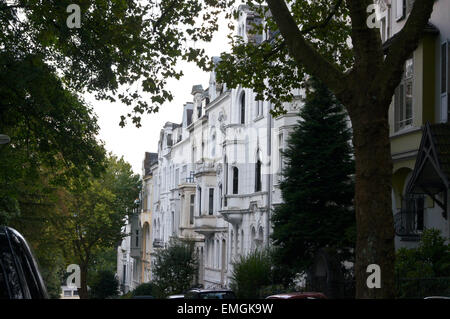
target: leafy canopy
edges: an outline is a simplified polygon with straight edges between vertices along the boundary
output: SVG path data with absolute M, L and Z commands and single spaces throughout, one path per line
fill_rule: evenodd
M 81 28 L 69 28 L 65 22 L 71 13 L 66 11 L 72 0 L 17 0 L 0 3 L 0 52 L 21 60 L 29 56 L 35 56 L 44 63 L 53 67 L 68 89 L 80 92 L 94 92 L 98 98 L 113 101 L 118 99 L 130 107 L 129 112 L 121 118 L 121 125 L 125 125 L 126 117 L 130 117 L 135 125 L 140 126 L 140 116 L 145 113 L 157 112 L 163 102 L 172 100 L 173 96 L 164 86 L 169 78 L 179 79 L 183 72 L 175 67 L 180 59 L 189 60 L 197 59 L 200 64 L 205 65 L 207 60 L 203 57 L 203 50 L 194 48 L 191 44 L 196 41 L 210 40 L 212 34 L 217 28 L 217 16 L 223 5 L 213 0 L 163 0 L 150 1 L 128 0 L 81 0 L 76 2 L 81 11 Z M 205 5 L 213 3 L 219 5 L 214 9 Z M 143 94 L 150 93 L 150 102 Z

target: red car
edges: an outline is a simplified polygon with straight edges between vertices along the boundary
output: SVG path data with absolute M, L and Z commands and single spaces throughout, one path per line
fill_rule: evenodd
M 285 293 L 273 295 L 266 297 L 266 299 L 327 299 L 327 298 L 323 293 L 313 292 L 293 292 L 291 293 Z

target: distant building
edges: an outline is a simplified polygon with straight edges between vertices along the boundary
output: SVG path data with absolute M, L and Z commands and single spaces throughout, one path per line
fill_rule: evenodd
M 60 299 L 80 299 L 78 292 L 78 288 L 75 286 L 61 286 L 61 292 Z

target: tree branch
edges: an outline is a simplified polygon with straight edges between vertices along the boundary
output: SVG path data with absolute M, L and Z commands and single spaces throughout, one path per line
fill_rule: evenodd
M 365 75 L 370 72 L 376 73 L 381 67 L 383 60 L 383 53 L 380 33 L 378 28 L 369 28 L 367 21 L 368 15 L 367 10 L 368 6 L 374 4 L 374 0 L 346 0 L 350 12 L 350 16 L 352 23 L 352 29 L 351 33 L 354 55 L 355 53 L 355 65 L 356 77 L 358 73 Z
M 309 33 L 310 32 L 316 29 L 325 27 L 331 20 L 335 14 L 336 14 L 340 7 L 343 1 L 344 0 L 337 0 L 337 1 L 332 11 L 325 20 L 321 23 L 317 25 L 304 29 L 303 28 L 300 32 L 303 34 Z
M 336 66 L 321 55 L 308 43 L 299 29 L 284 1 L 276 0 L 267 0 L 268 5 L 275 21 L 277 24 L 291 55 L 299 65 L 302 65 L 309 74 L 322 80 L 331 91 L 344 103 L 343 99 L 349 99 L 345 96 L 349 93 L 347 82 L 347 78 Z

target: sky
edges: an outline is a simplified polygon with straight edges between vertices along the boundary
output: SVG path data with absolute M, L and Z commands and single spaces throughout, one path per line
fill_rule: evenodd
M 144 158 L 145 152 L 157 152 L 157 147 L 160 131 L 166 122 L 182 123 L 182 108 L 185 103 L 192 101 L 191 89 L 193 85 L 202 84 L 204 89 L 208 87 L 209 79 L 209 73 L 202 71 L 193 63 L 182 62 L 178 63 L 178 67 L 183 70 L 184 76 L 179 80 L 169 80 L 167 88 L 172 92 L 174 99 L 170 102 L 166 102 L 160 109 L 158 113 L 146 114 L 142 115 L 141 128 L 136 128 L 129 120 L 127 125 L 123 128 L 119 127 L 120 116 L 125 115 L 130 109 L 125 105 L 119 102 L 113 103 L 106 101 L 98 101 L 91 95 L 85 95 L 85 99 L 93 106 L 94 111 L 98 117 L 98 123 L 100 127 L 100 131 L 98 138 L 105 143 L 106 150 L 120 157 L 123 156 L 126 161 L 131 164 L 134 173 L 142 175 L 142 162 Z M 230 50 L 229 40 L 226 38 L 229 31 L 225 19 L 219 19 L 219 29 L 215 34 L 213 40 L 209 43 L 196 43 L 196 47 L 200 47 L 205 48 L 206 52 L 209 56 L 219 56 L 221 52 Z

